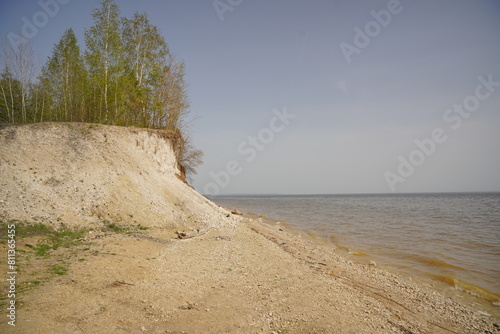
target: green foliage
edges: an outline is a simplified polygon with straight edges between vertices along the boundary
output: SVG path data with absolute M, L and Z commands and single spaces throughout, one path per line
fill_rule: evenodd
M 41 244 L 34 248 L 35 254 L 35 255 L 40 256 L 47 256 L 49 251 L 53 249 L 57 249 L 52 246 L 52 245 L 43 243 L 45 244 Z
M 159 121 L 162 117 L 162 107 L 156 103 L 156 98 L 155 94 L 164 77 L 161 71 L 172 62 L 172 58 L 168 50 L 167 44 L 159 32 L 158 28 L 150 24 L 149 20 L 146 14 L 135 13 L 132 19 L 122 18 L 123 30 L 122 34 L 124 46 L 127 51 L 124 55 L 127 65 L 126 70 L 129 74 L 129 78 L 135 83 L 135 98 L 133 114 L 130 115 L 138 125 L 145 127 L 160 128 L 166 128 L 166 122 Z
M 33 79 L 36 74 L 36 68 L 34 60 L 33 50 L 28 39 L 23 39 L 14 45 L 7 42 L 3 49 L 3 71 L 1 75 L 0 86 L 0 91 L 2 103 L 0 106 L 1 119 L 7 118 L 9 123 L 27 123 L 31 121 L 33 112 L 30 102 L 32 94 Z
M 53 50 L 53 54 L 49 59 L 48 63 L 42 68 L 42 73 L 39 78 L 39 83 L 37 88 L 40 93 L 39 97 L 43 102 L 43 112 L 40 112 L 40 120 L 45 121 L 84 121 L 87 113 L 84 96 L 85 96 L 87 81 L 87 74 L 76 38 L 72 29 L 68 29 Z
M 56 233 L 53 227 L 42 223 L 26 224 L 28 223 L 17 222 L 16 225 L 16 234 L 18 237 L 37 236 L 44 236 L 52 234 Z
M 93 109 L 97 111 L 97 118 L 98 122 L 108 124 L 115 124 L 123 111 L 124 107 L 122 96 L 124 92 L 123 87 L 126 83 L 126 78 L 124 74 L 125 61 L 124 52 L 121 35 L 120 18 L 120 11 L 114 0 L 103 0 L 100 8 L 94 10 L 92 14 L 95 25 L 85 31 L 85 39 L 86 45 L 85 58 L 91 82 L 93 83 L 92 90 L 94 97 Z
M 56 250 L 62 247 L 68 248 L 76 244 L 80 238 L 82 238 L 88 231 L 88 229 L 80 228 L 71 229 L 63 225 L 62 225 L 60 229 L 56 229 L 50 225 L 39 223 L 30 223 L 15 221 L 10 221 L 9 224 L 15 224 L 16 238 L 37 237 L 41 237 L 40 241 L 35 245 L 27 243 L 25 246 L 33 250 L 35 255 L 38 256 L 44 257 L 49 255 L 51 251 Z M 1 230 L 5 230 L 8 224 L 1 222 L 0 223 Z
M 32 280 L 34 281 L 26 281 L 25 283 L 26 285 L 37 286 L 42 284 L 42 281 L 36 280 Z
M 125 231 L 128 229 L 118 226 L 117 224 L 108 222 L 105 222 L 105 226 L 102 229 L 103 232 L 110 231 L 112 231 L 116 233 L 120 233 Z
M 137 229 L 142 231 L 147 230 L 150 228 L 140 225 L 142 224 L 137 224 Z
M 190 144 L 186 131 L 186 118 L 189 113 L 189 102 L 186 89 L 184 64 L 172 56 L 166 43 L 158 28 L 150 23 L 146 13 L 136 13 L 130 18 L 121 18 L 119 7 L 114 0 L 102 0 L 100 7 L 92 12 L 93 26 L 85 30 L 85 50 L 81 51 L 76 37 L 72 29 L 68 29 L 54 47 L 52 55 L 42 68 L 37 80 L 31 79 L 35 61 L 28 42 L 19 44 L 18 49 L 8 49 L 3 58 L 4 67 L 0 77 L 0 122 L 15 123 L 25 123 L 49 121 L 103 123 L 125 126 L 133 126 L 168 130 L 174 133 L 177 158 L 183 170 L 193 174 L 201 159 L 201 151 L 197 150 Z
M 21 82 L 14 77 L 9 67 L 6 66 L 3 73 L 0 74 L 0 123 L 12 123 L 21 122 L 21 119 L 19 118 L 22 108 L 21 102 L 22 96 Z
M 49 272 L 56 275 L 64 275 L 67 273 L 68 269 L 68 268 L 58 264 L 54 264 L 49 266 Z

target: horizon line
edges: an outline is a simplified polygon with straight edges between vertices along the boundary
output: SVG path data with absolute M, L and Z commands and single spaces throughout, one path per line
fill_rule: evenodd
M 380 193 L 375 192 L 371 193 L 242 193 L 220 194 L 216 195 L 199 193 L 203 196 L 208 197 L 227 197 L 250 196 L 320 196 L 337 195 L 335 196 L 344 195 L 407 195 L 444 194 L 500 194 L 500 190 L 496 191 L 448 191 L 426 192 L 413 192 L 401 193 L 397 192 L 393 193 L 392 192 Z

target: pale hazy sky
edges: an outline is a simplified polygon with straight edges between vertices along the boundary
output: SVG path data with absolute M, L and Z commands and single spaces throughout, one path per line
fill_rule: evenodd
M 194 180 L 194 185 L 201 193 L 364 193 L 462 191 L 500 191 L 500 1 L 418 0 L 364 1 L 328 0 L 179 0 L 175 1 L 155 0 L 131 1 L 117 0 L 123 15 L 130 16 L 136 11 L 148 13 L 152 23 L 158 26 L 175 54 L 186 63 L 192 114 L 196 119 L 191 128 L 195 145 L 205 152 L 205 161 Z M 57 0 L 13 1 L 0 0 L 0 28 L 2 38 L 32 23 L 37 30 L 32 37 L 34 47 L 44 61 L 67 28 L 72 26 L 83 48 L 83 31 L 92 25 L 91 10 L 99 6 L 99 1 L 77 0 Z

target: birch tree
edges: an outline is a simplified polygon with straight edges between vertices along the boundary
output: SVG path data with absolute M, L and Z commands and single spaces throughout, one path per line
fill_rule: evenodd
M 34 59 L 34 55 L 31 43 L 28 39 L 22 39 L 15 46 L 9 43 L 5 43 L 3 58 L 5 71 L 4 72 L 7 86 L 2 93 L 5 103 L 5 97 L 9 95 L 10 101 L 9 115 L 12 122 L 25 123 L 29 122 L 29 115 L 28 104 L 30 89 L 36 74 L 36 67 Z M 14 98 L 19 99 L 18 103 L 14 103 Z M 19 97 L 15 92 L 18 87 Z
M 47 63 L 42 69 L 42 73 L 39 80 L 40 84 L 40 88 L 43 92 L 45 97 L 44 103 L 46 112 L 45 120 L 60 121 L 83 121 L 87 120 L 85 95 L 87 78 L 80 49 L 78 45 L 76 37 L 72 29 L 68 29 L 64 34 L 58 44 L 55 45 L 53 52 Z
M 184 63 L 171 59 L 170 63 L 164 66 L 162 73 L 161 80 L 155 88 L 155 100 L 156 118 L 154 123 L 154 127 L 159 128 L 164 128 L 170 131 L 182 131 L 184 127 L 183 123 L 189 113 L 189 101 L 187 97 L 186 87 L 184 79 Z
M 157 111 L 155 107 L 152 94 L 162 79 L 162 68 L 166 65 L 168 57 L 170 57 L 167 44 L 160 33 L 158 28 L 150 23 L 147 14 L 135 13 L 132 19 L 123 18 L 122 22 L 123 26 L 123 39 L 126 63 L 132 73 L 133 78 L 137 86 L 136 93 L 137 101 L 133 101 L 135 106 L 140 106 L 140 110 L 135 110 L 141 113 L 140 117 L 142 126 L 149 127 L 154 127 L 154 123 L 155 115 Z
M 21 110 L 21 85 L 20 81 L 15 79 L 12 74 L 9 67 L 6 66 L 3 71 L 0 78 L 0 122 L 13 123 L 20 122 L 21 118 L 17 118 L 18 114 Z
M 99 112 L 98 119 L 104 123 L 112 123 L 117 117 L 121 110 L 122 103 L 118 99 L 117 94 L 122 85 L 120 78 L 123 74 L 123 67 L 124 63 L 120 24 L 120 11 L 114 0 L 102 0 L 100 8 L 94 10 L 92 15 L 94 19 L 94 25 L 85 31 L 85 39 L 86 45 L 85 58 L 87 65 L 90 79 L 95 88 L 93 94 L 94 106 Z

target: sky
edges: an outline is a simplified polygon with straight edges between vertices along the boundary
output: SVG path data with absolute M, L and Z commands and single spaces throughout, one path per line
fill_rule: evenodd
M 205 152 L 204 161 L 192 181 L 196 189 L 203 194 L 318 194 L 500 191 L 500 2 L 496 0 L 355 0 L 151 0 L 133 1 L 117 0 L 122 16 L 130 17 L 135 12 L 146 12 L 152 24 L 158 26 L 173 53 L 186 64 L 186 78 L 191 106 L 189 129 L 194 145 Z M 73 28 L 83 49 L 85 29 L 92 26 L 91 10 L 100 6 L 97 0 L 68 0 L 12 1 L 0 0 L 0 29 L 2 41 L 16 33 L 28 33 L 41 63 L 45 62 L 66 29 Z

